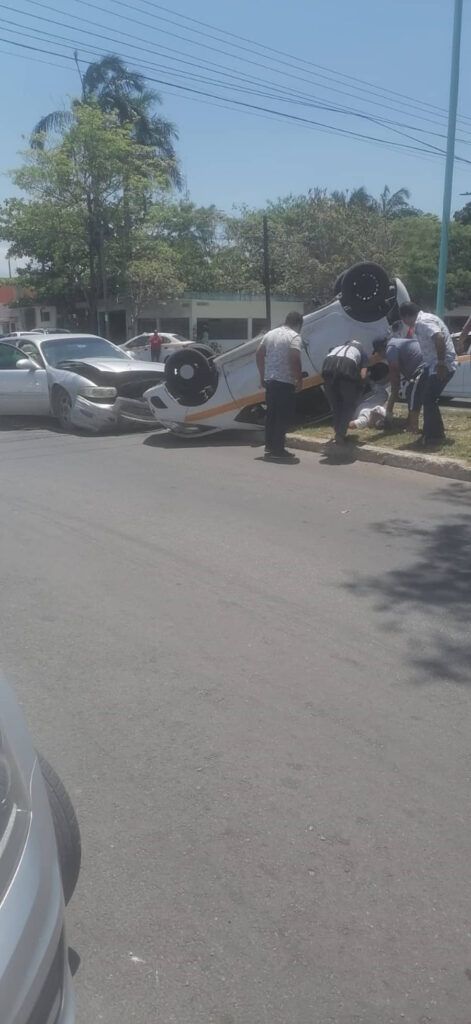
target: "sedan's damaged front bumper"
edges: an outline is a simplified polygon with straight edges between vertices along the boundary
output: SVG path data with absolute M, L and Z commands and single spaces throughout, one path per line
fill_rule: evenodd
M 157 425 L 154 417 L 145 399 L 132 399 L 118 396 L 113 403 L 99 403 L 91 401 L 81 396 L 77 396 L 72 408 L 72 421 L 75 426 L 83 430 L 87 430 L 95 433 L 115 427 L 122 423 L 125 424 L 130 422 Z
M 82 396 L 77 396 L 72 406 L 71 415 L 72 422 L 76 427 L 93 432 L 98 432 L 116 426 L 119 420 L 117 408 L 117 402 L 107 404 L 94 402 L 87 399 Z

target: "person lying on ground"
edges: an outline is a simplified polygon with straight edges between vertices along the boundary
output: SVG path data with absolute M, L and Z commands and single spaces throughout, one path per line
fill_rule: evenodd
M 389 389 L 382 383 L 377 383 L 373 380 L 368 382 L 368 388 L 358 405 L 354 417 L 349 424 L 349 429 L 355 430 L 371 428 L 376 429 L 384 429 L 386 422 L 386 407 L 389 397 Z

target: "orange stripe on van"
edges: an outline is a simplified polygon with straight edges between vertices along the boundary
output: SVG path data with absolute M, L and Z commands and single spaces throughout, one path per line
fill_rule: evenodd
M 185 417 L 185 423 L 195 423 L 205 421 L 211 418 L 222 415 L 233 410 L 244 408 L 264 401 L 265 395 L 264 391 L 261 390 L 256 393 L 212 408 L 204 408 L 192 413 L 188 413 Z M 320 374 L 317 374 L 303 379 L 303 390 L 306 390 L 322 383 L 322 378 Z

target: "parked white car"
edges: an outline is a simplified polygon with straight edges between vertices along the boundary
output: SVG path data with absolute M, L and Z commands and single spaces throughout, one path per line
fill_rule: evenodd
M 440 397 L 440 401 L 449 401 L 453 399 L 462 400 L 471 400 L 471 352 L 456 357 L 457 363 L 457 368 L 453 376 L 444 389 Z M 402 400 L 406 400 L 408 381 L 402 377 L 399 395 Z M 460 333 L 454 333 L 452 339 L 456 348 Z
M 159 363 L 150 364 L 133 360 L 120 349 L 104 339 L 93 335 L 66 334 L 62 335 L 31 335 L 18 338 L 15 344 L 7 342 L 0 342 L 0 416 L 12 415 L 29 416 L 53 415 L 65 430 L 77 427 L 94 432 L 117 425 L 122 421 L 155 422 L 143 397 L 144 392 L 163 379 L 164 365 Z
M 64 925 L 64 902 L 71 898 L 80 871 L 81 847 L 79 827 L 70 799 L 56 773 L 42 757 L 36 754 L 20 709 L 9 687 L 0 676 L 0 1003 L 2 1024 L 75 1024 L 75 1008 Z
M 150 339 L 153 333 L 142 333 L 126 342 L 120 347 L 134 358 L 145 361 L 151 361 L 151 352 Z M 191 345 L 192 342 L 184 338 L 179 334 L 165 333 L 158 331 L 159 334 L 163 341 L 161 352 L 161 362 L 165 363 L 166 360 L 171 354 Z
M 161 384 L 149 390 L 145 396 L 157 420 L 176 434 L 187 435 L 230 429 L 252 430 L 264 425 L 265 395 L 260 386 L 255 358 L 259 339 L 254 339 L 233 350 L 216 357 L 201 346 L 191 345 L 169 357 L 165 365 L 165 379 Z M 400 280 L 391 281 L 382 267 L 372 263 L 363 263 L 349 269 L 338 280 L 334 289 L 337 297 L 329 304 L 304 317 L 302 332 L 303 348 L 302 354 L 303 390 L 315 389 L 323 385 L 321 371 L 325 355 L 332 347 L 355 339 L 362 343 L 368 352 L 372 352 L 373 342 L 388 335 L 391 325 L 398 317 L 398 304 L 408 300 L 407 290 Z

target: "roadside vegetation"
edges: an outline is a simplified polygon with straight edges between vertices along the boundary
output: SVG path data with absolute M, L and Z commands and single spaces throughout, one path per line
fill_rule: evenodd
M 162 115 L 160 94 L 148 89 L 145 78 L 112 53 L 81 71 L 77 95 L 60 110 L 46 113 L 32 130 L 29 148 L 21 154 L 21 164 L 11 175 L 16 194 L 0 205 L 0 238 L 8 243 L 10 256 L 23 261 L 18 280 L 41 300 L 54 303 L 65 316 L 81 304 L 90 310 L 90 329 L 96 329 L 98 301 L 129 297 L 135 321 L 149 300 L 163 301 L 189 291 L 261 292 L 264 286 L 262 217 L 269 215 L 271 291 L 280 295 L 303 298 L 315 306 L 331 299 L 337 274 L 358 261 L 371 260 L 381 263 L 390 274 L 402 277 L 415 300 L 428 309 L 434 305 L 440 226 L 439 218 L 416 208 L 406 187 L 393 191 L 386 185 L 378 198 L 363 188 L 330 192 L 314 181 L 307 194 L 283 196 L 262 209 L 236 208 L 232 214 L 194 204 L 185 188 L 184 171 L 178 157 L 178 128 Z M 447 293 L 449 306 L 469 299 L 471 292 L 471 206 L 470 202 L 457 213 L 451 227 Z
M 436 449 L 433 454 L 452 459 L 465 460 L 471 464 L 471 411 L 442 407 L 441 410 L 447 435 L 446 441 Z M 381 431 L 370 429 L 349 433 L 350 443 L 355 446 L 372 445 L 376 447 L 414 453 L 424 451 L 418 438 L 405 430 L 406 415 L 395 417 L 393 424 L 389 429 Z M 329 416 L 320 423 L 304 425 L 296 429 L 296 433 L 321 441 L 329 441 L 333 435 Z

